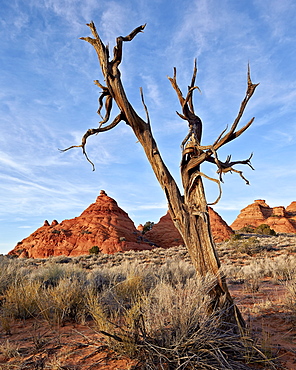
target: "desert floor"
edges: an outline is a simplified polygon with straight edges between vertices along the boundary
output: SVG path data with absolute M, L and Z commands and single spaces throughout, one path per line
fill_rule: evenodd
M 0 334 L 0 370 L 27 369 L 77 370 L 106 369 L 141 369 L 134 360 L 117 355 L 108 349 L 106 338 L 96 332 L 94 324 L 90 319 L 82 324 L 65 323 L 65 325 L 57 327 L 50 327 L 45 321 L 33 319 L 15 320 L 11 326 L 11 334 L 6 334 L 2 327 Z M 229 288 L 248 325 L 249 330 L 254 340 L 260 342 L 262 351 L 275 360 L 276 368 L 289 370 L 296 369 L 296 309 L 293 311 L 293 306 L 296 302 L 292 302 L 292 306 L 287 305 L 287 292 L 289 281 L 258 275 L 254 283 L 254 274 L 252 283 L 232 277 L 228 279 Z M 236 244 L 222 243 L 217 246 L 222 263 L 235 267 L 251 265 L 253 272 L 257 262 L 262 264 L 273 259 L 296 258 L 296 235 L 281 235 L 276 237 L 262 236 L 255 236 L 264 247 L 260 252 L 252 254 L 244 253 L 236 250 Z M 189 259 L 181 247 L 174 247 L 170 253 L 170 259 L 174 254 L 179 258 L 181 254 L 184 258 Z M 271 369 L 273 367 L 264 364 L 253 368 Z M 165 259 L 164 252 L 160 251 L 160 258 Z M 108 258 L 104 257 L 104 263 L 108 263 Z M 124 253 L 121 253 L 121 260 L 125 258 Z M 114 261 L 114 256 L 110 256 L 110 260 Z M 130 253 L 127 253 L 126 257 L 130 258 Z

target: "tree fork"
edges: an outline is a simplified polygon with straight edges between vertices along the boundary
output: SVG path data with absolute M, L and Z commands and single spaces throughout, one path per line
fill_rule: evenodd
M 202 180 L 203 176 L 218 183 L 220 191 L 220 181 L 222 181 L 222 173 L 233 171 L 238 173 L 248 183 L 240 171 L 235 170 L 233 166 L 237 164 L 247 164 L 253 169 L 250 162 L 251 157 L 243 161 L 230 161 L 230 155 L 224 163 L 219 160 L 217 151 L 220 147 L 241 135 L 253 123 L 254 117 L 240 130 L 236 130 L 244 111 L 258 84 L 253 84 L 250 77 L 250 69 L 248 65 L 248 83 L 246 95 L 241 104 L 238 114 L 229 130 L 225 129 L 212 145 L 201 146 L 202 130 L 202 120 L 194 113 L 193 92 L 199 88 L 195 83 L 197 71 L 195 60 L 192 78 L 185 98 L 177 83 L 177 73 L 175 67 L 173 78 L 168 77 L 181 105 L 182 113 L 177 113 L 182 119 L 188 121 L 189 131 L 182 143 L 181 175 L 184 191 L 184 196 L 182 196 L 176 182 L 170 173 L 161 156 L 151 130 L 148 110 L 145 104 L 142 89 L 141 94 L 142 102 L 146 113 L 147 123 L 138 115 L 127 98 L 121 79 L 121 74 L 118 68 L 122 60 L 122 52 L 123 42 L 132 41 L 135 36 L 144 30 L 146 25 L 142 25 L 136 28 L 128 35 L 124 37 L 118 37 L 113 52 L 113 59 L 110 60 L 109 49 L 101 40 L 96 30 L 94 23 L 90 21 L 88 25 L 94 38 L 88 37 L 81 38 L 93 46 L 97 54 L 106 86 L 101 85 L 97 79 L 94 83 L 103 90 L 99 99 L 100 106 L 98 112 L 101 116 L 101 109 L 105 98 L 105 115 L 100 123 L 99 128 L 89 129 L 83 137 L 81 145 L 72 146 L 64 150 L 76 147 L 81 147 L 87 159 L 92 163 L 87 156 L 85 149 L 87 138 L 91 135 L 106 131 L 115 127 L 122 121 L 129 125 L 143 148 L 157 179 L 165 193 L 173 222 L 180 233 L 188 250 L 198 275 L 203 277 L 210 273 L 216 277 L 215 283 L 210 292 L 212 303 L 208 310 L 212 312 L 218 309 L 225 310 L 224 318 L 228 323 L 232 323 L 236 329 L 246 326 L 244 321 L 229 292 L 225 275 L 221 272 L 219 259 L 217 255 L 211 232 L 207 203 Z M 211 179 L 200 171 L 200 165 L 206 161 L 212 163 L 217 166 L 220 179 Z M 113 122 L 103 126 L 109 121 L 113 100 L 119 108 L 120 112 Z M 220 198 L 220 193 L 216 203 Z

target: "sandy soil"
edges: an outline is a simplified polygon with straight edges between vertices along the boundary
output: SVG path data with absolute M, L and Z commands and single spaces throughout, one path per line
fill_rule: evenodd
M 92 370 L 96 369 L 105 370 L 116 370 L 131 369 L 132 366 L 137 364 L 128 358 L 119 357 L 114 353 L 109 351 L 104 338 L 93 329 L 91 322 L 84 325 L 70 324 L 57 328 L 49 328 L 46 322 L 31 320 L 27 320 L 22 322 L 16 322 L 13 328 L 11 335 L 6 336 L 1 335 L 1 342 L 8 342 L 11 347 L 17 349 L 13 357 L 9 358 L 4 355 L 0 356 L 0 370 L 17 369 L 23 370 L 39 369 L 62 370 Z
M 276 285 L 268 279 L 260 282 L 260 292 L 250 293 L 246 292 L 242 286 L 234 285 L 229 286 L 231 293 L 240 309 L 243 314 L 253 338 L 257 339 L 267 356 L 273 358 L 278 366 L 288 370 L 296 369 L 296 318 L 289 313 L 285 307 L 284 296 L 286 289 L 284 285 Z

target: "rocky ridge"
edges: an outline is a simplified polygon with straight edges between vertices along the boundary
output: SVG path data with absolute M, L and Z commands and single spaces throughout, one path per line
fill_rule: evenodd
M 256 227 L 262 224 L 267 224 L 274 230 L 278 233 L 296 233 L 296 201 L 292 202 L 287 208 L 280 206 L 271 208 L 263 199 L 258 199 L 253 203 L 242 209 L 240 213 L 234 222 L 230 225 L 233 230 L 239 230 L 246 226 L 252 226 Z
M 115 200 L 110 197 L 102 190 L 95 203 L 92 204 L 78 217 L 60 222 L 53 220 L 50 224 L 46 219 L 42 226 L 26 238 L 19 242 L 9 255 L 15 255 L 19 257 L 40 258 L 63 255 L 68 256 L 76 256 L 89 254 L 90 249 L 96 246 L 102 253 L 111 254 L 131 250 L 149 250 L 155 247 L 167 248 L 183 244 L 182 238 L 171 220 L 169 213 L 162 217 L 158 223 L 148 232 L 144 236 L 141 231 L 137 230 L 133 222 L 125 211 L 120 208 Z M 229 238 L 233 232 L 230 228 L 215 211 L 209 209 L 212 233 L 213 232 L 214 240 L 218 242 Z

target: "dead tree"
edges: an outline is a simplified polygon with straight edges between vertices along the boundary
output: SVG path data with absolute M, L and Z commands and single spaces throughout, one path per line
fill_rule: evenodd
M 219 186 L 220 194 L 215 203 L 220 199 L 221 193 L 220 183 L 224 173 L 231 171 L 238 172 L 243 179 L 249 184 L 240 171 L 235 170 L 233 166 L 237 164 L 247 164 L 252 168 L 250 161 L 251 157 L 242 161 L 232 161 L 229 155 L 225 162 L 219 160 L 217 152 L 219 148 L 238 137 L 252 124 L 254 117 L 244 126 L 238 130 L 238 125 L 249 100 L 253 94 L 257 85 L 252 83 L 248 67 L 248 84 L 246 94 L 241 104 L 239 113 L 228 131 L 227 127 L 212 145 L 201 146 L 202 128 L 202 120 L 194 113 L 193 98 L 193 92 L 198 88 L 195 84 L 197 70 L 195 62 L 192 79 L 185 97 L 182 93 L 177 83 L 175 68 L 173 78 L 168 78 L 178 97 L 182 112 L 177 114 L 184 120 L 188 122 L 189 132 L 182 144 L 181 174 L 184 190 L 182 195 L 175 181 L 165 164 L 152 134 L 148 111 L 144 101 L 143 93 L 140 88 L 141 99 L 146 113 L 146 120 L 142 119 L 136 112 L 127 98 L 121 79 L 121 74 L 119 68 L 122 58 L 123 43 L 132 40 L 139 33 L 143 31 L 146 25 L 139 26 L 125 37 L 118 36 L 111 60 L 108 45 L 104 45 L 98 34 L 93 21 L 88 25 L 93 36 L 80 38 L 91 44 L 97 53 L 105 83 L 104 87 L 98 80 L 94 81 L 102 90 L 99 100 L 100 105 L 98 111 L 100 115 L 104 104 L 105 114 L 98 128 L 89 129 L 83 136 L 81 145 L 71 146 L 63 151 L 69 150 L 74 147 L 81 147 L 88 161 L 94 166 L 88 157 L 85 148 L 88 137 L 95 134 L 110 130 L 122 122 L 130 126 L 142 146 L 154 172 L 166 196 L 170 213 L 173 221 L 180 233 L 188 250 L 197 272 L 201 277 L 211 273 L 216 277 L 216 281 L 210 293 L 212 297 L 211 311 L 222 307 L 227 314 L 229 322 L 237 322 L 244 327 L 244 322 L 228 290 L 225 277 L 221 270 L 210 228 L 208 208 L 203 185 L 202 176 L 215 181 Z M 211 179 L 200 171 L 201 164 L 207 161 L 216 165 L 219 179 Z M 119 114 L 109 123 L 113 101 L 119 107 Z

